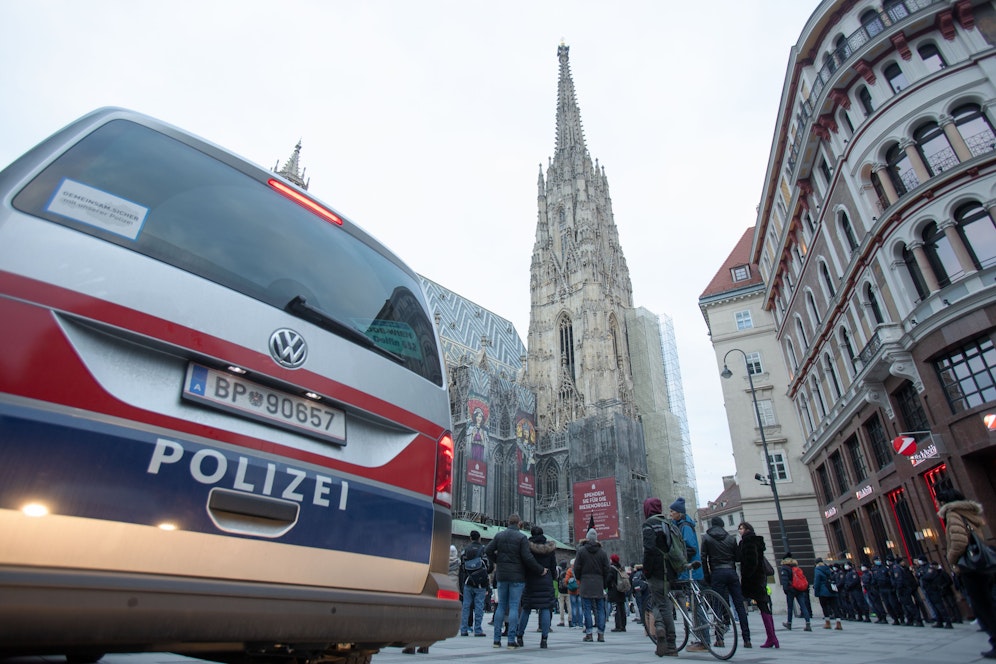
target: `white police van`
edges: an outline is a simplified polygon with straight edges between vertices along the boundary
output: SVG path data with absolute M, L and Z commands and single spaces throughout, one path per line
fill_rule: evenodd
M 225 661 L 254 657 L 361 662 L 385 645 L 426 645 L 455 633 L 458 621 L 457 590 L 448 578 L 452 444 L 449 403 L 438 341 L 417 277 L 404 263 L 346 218 L 272 173 L 175 127 L 130 111 L 108 107 L 77 120 L 0 171 L 0 560 L 0 655 L 63 653 L 74 661 L 93 661 L 103 653 L 167 650 Z

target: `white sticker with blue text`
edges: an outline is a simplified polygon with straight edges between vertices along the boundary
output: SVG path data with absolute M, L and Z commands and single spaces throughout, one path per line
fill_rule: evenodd
M 137 238 L 145 221 L 149 209 L 120 197 L 69 179 L 64 179 L 47 207 L 48 211 L 85 223 L 133 240 Z

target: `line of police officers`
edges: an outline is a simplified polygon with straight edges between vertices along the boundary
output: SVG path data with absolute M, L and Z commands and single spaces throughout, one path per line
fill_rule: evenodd
M 894 625 L 923 626 L 925 621 L 934 622 L 934 628 L 952 628 L 952 622 L 962 623 L 962 619 L 955 595 L 953 578 L 938 564 L 930 562 L 922 556 L 917 559 L 915 568 L 911 568 L 907 560 L 887 556 L 884 561 L 876 555 L 870 568 L 862 564 L 860 573 L 849 563 L 832 565 L 831 579 L 837 591 L 837 618 L 872 622 L 870 615 L 874 613 L 879 624 L 887 624 L 890 616 Z

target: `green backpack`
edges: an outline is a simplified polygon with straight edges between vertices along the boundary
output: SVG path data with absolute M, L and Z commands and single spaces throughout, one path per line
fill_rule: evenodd
M 669 579 L 673 579 L 679 574 L 685 571 L 688 560 L 685 541 L 676 525 L 669 519 L 661 515 L 655 515 L 653 526 L 657 536 L 657 548 L 664 557 Z

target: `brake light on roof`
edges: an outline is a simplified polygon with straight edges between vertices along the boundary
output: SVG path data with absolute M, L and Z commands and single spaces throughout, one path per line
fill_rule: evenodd
M 292 188 L 277 180 L 272 178 L 267 181 L 269 186 L 285 197 L 326 220 L 341 226 L 343 222 L 341 218 L 323 206 Z
M 450 433 L 445 433 L 437 444 L 435 480 L 435 502 L 446 507 L 451 507 L 452 499 L 452 469 L 454 454 L 454 444 Z

